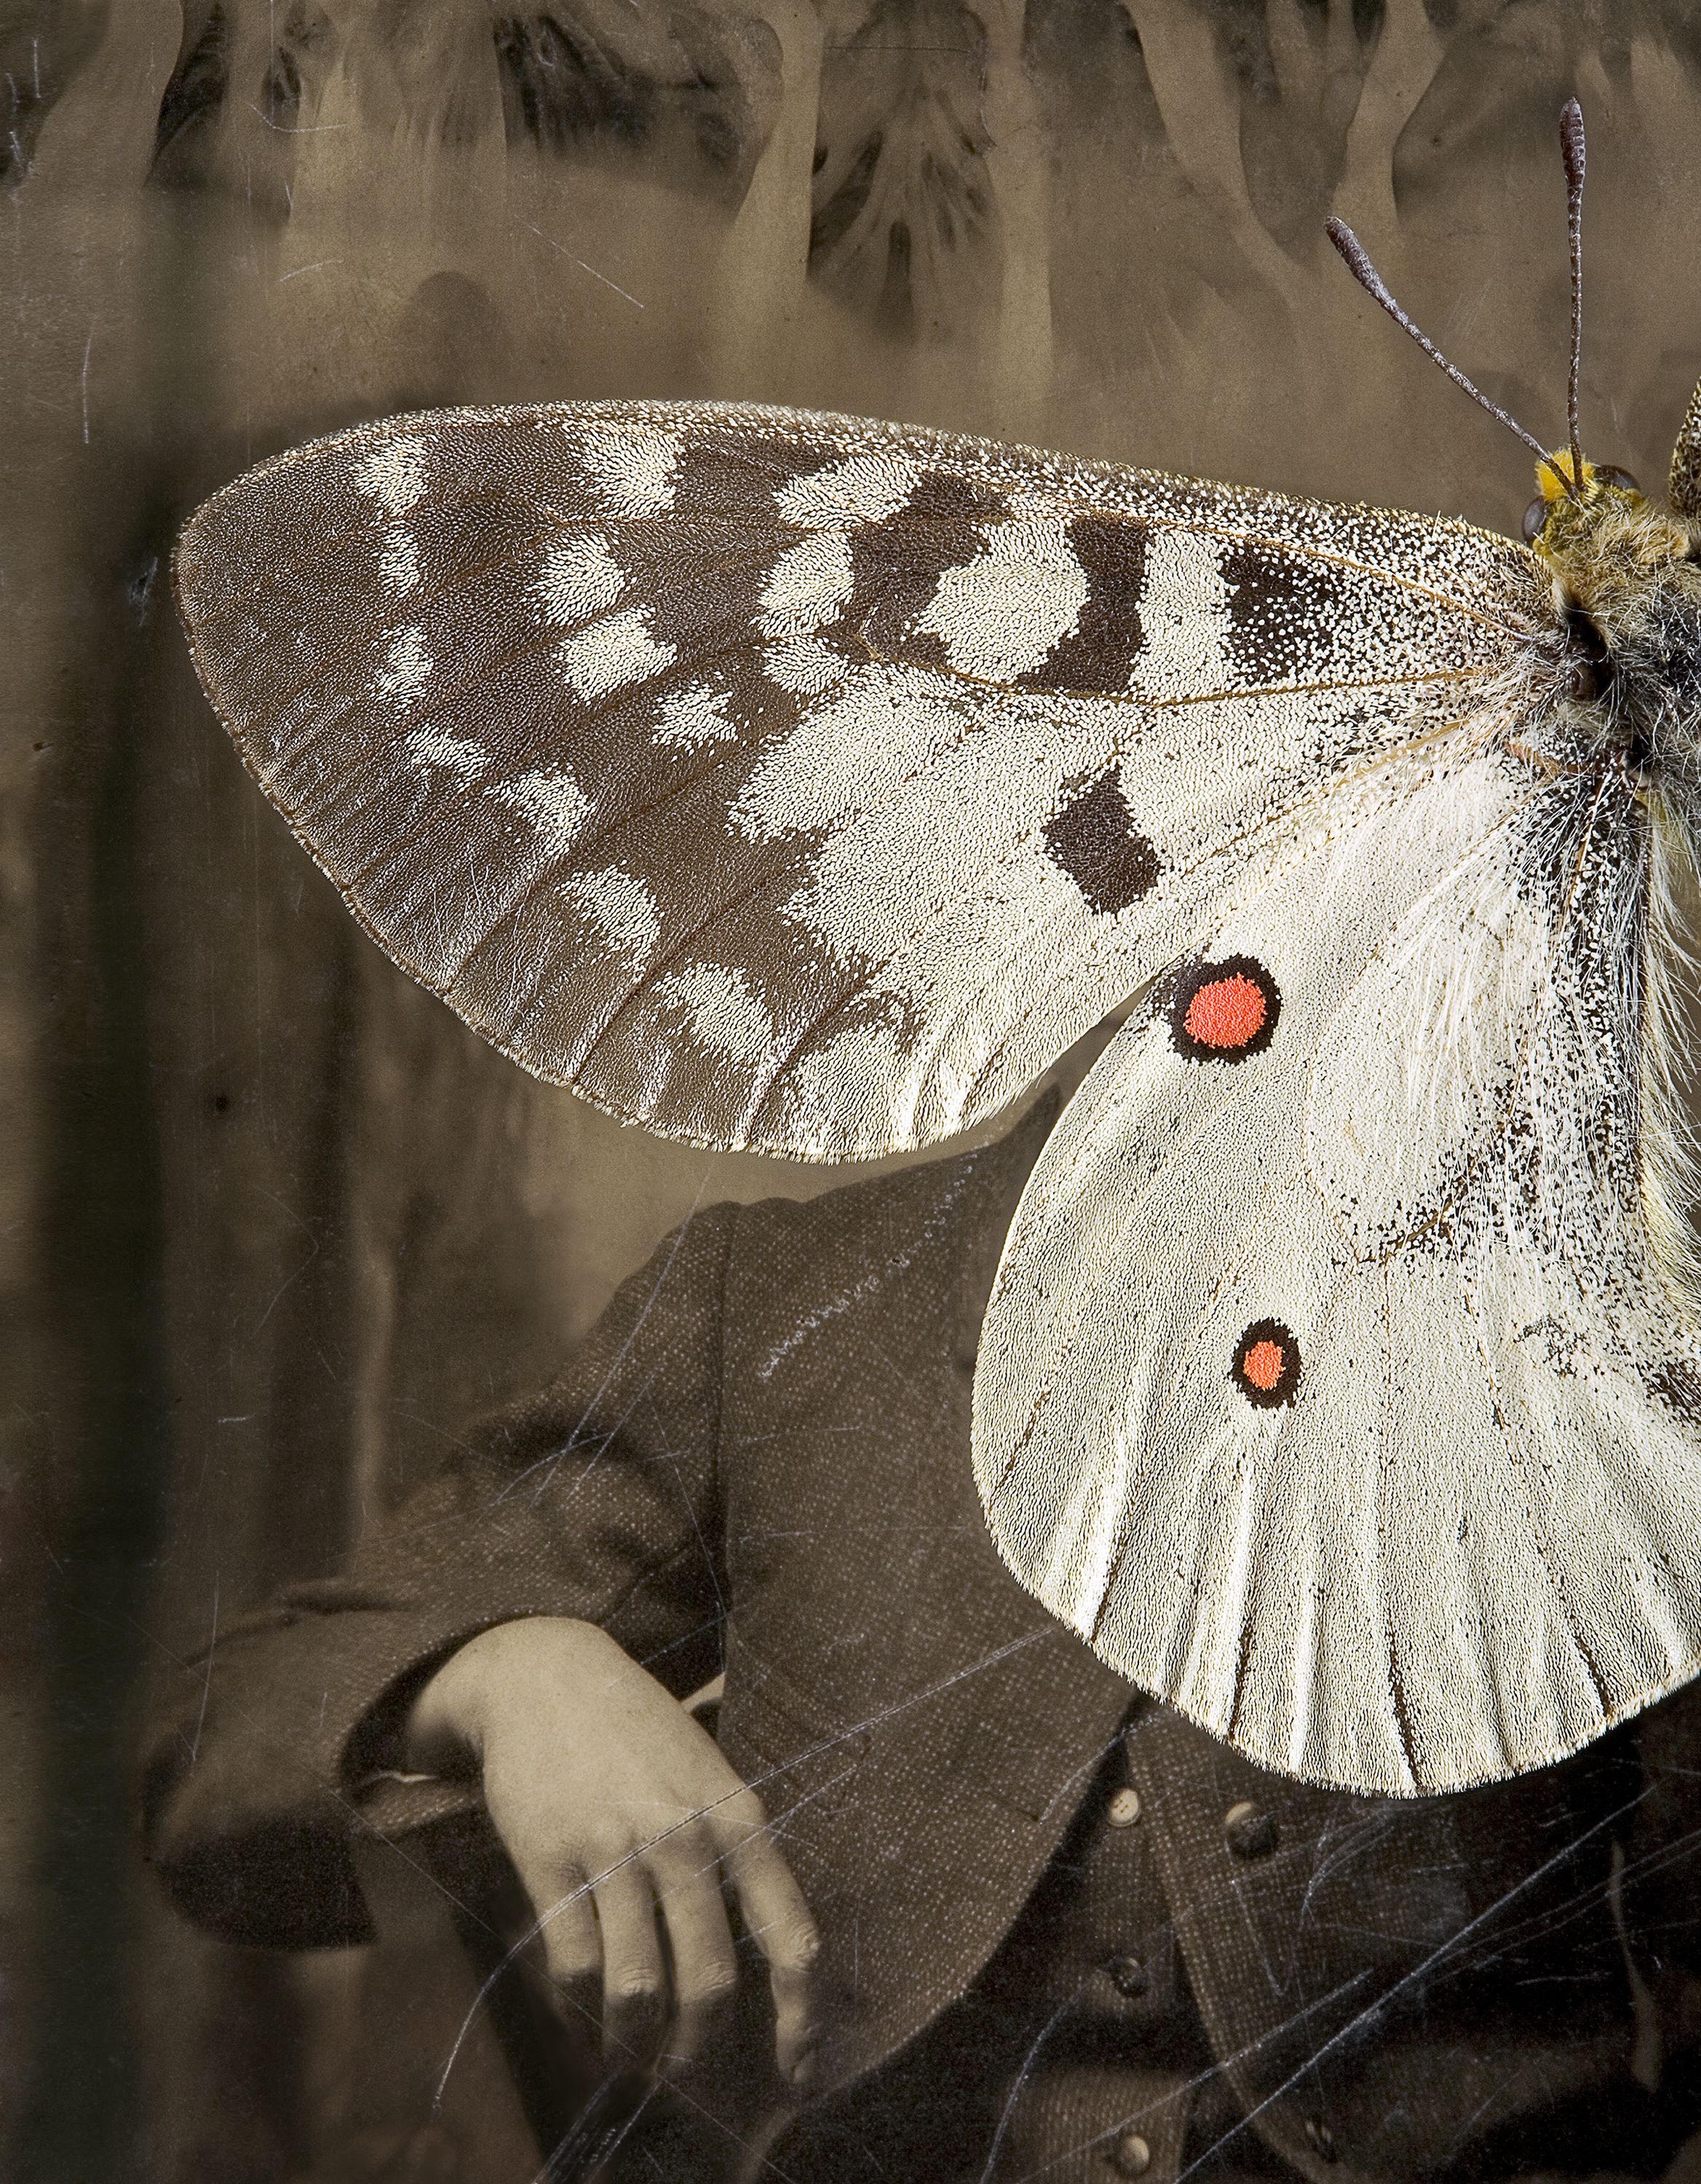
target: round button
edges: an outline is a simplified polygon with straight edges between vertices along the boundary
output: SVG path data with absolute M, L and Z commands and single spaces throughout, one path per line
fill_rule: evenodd
M 1105 2150 L 1105 2157 L 1115 2175 L 1134 2179 L 1144 2175 L 1150 2166 L 1152 2157 L 1148 2142 L 1141 2134 L 1131 2128 L 1119 2133 Z
M 1236 1857 L 1248 1860 L 1261 1859 L 1274 1852 L 1279 1842 L 1279 1829 L 1273 1816 L 1247 1800 L 1232 1804 L 1224 1817 L 1224 1836 L 1228 1848 Z
M 1132 1953 L 1112 1958 L 1104 1969 L 1117 1992 L 1126 1998 L 1133 1999 L 1145 1995 L 1150 1986 L 1149 1975 L 1141 1958 Z
M 1109 1803 L 1106 1816 L 1109 1825 L 1115 1828 L 1126 1828 L 1135 1824 L 1141 1818 L 1142 1802 L 1138 1792 L 1131 1786 L 1124 1786 L 1115 1792 Z

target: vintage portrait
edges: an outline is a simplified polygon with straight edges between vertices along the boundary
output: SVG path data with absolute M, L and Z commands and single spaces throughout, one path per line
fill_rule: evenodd
M 1667 0 L 19 0 L 0 9 L 11 365 L 4 440 L 6 1100 L 8 1879 L 0 2049 L 6 2174 L 57 2184 L 1701 2184 L 1701 10 Z

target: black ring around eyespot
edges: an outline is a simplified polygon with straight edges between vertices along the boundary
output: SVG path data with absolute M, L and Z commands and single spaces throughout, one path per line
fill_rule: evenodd
M 1236 954 L 1215 962 L 1198 961 L 1186 966 L 1176 974 L 1170 988 L 1167 1010 L 1172 1045 L 1187 1061 L 1237 1062 L 1266 1050 L 1271 1043 L 1281 1007 L 1281 992 L 1270 972 L 1256 957 Z M 1262 1022 L 1250 1036 L 1235 1042 L 1215 1042 L 1198 1035 L 1187 1022 L 1193 1004 L 1207 988 L 1242 978 L 1256 989 L 1263 1001 Z
M 1243 1396 L 1256 1408 L 1274 1408 L 1291 1403 L 1297 1391 L 1302 1370 L 1299 1346 L 1291 1330 L 1282 1323 L 1270 1317 L 1256 1320 L 1245 1329 L 1236 1348 L 1229 1376 Z M 1254 1352 L 1265 1344 L 1272 1345 L 1280 1354 L 1279 1369 L 1272 1380 L 1264 1374 L 1254 1379 L 1248 1366 Z

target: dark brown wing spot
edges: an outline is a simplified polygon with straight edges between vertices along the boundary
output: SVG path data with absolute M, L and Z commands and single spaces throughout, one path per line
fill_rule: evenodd
M 1224 554 L 1220 571 L 1228 589 L 1228 649 L 1237 671 L 1249 682 L 1286 681 L 1319 672 L 1331 655 L 1343 607 L 1343 588 L 1338 575 L 1328 565 L 1248 543 Z
M 1017 678 L 1021 689 L 1120 693 L 1127 691 L 1144 638 L 1139 609 L 1145 577 L 1148 532 L 1142 526 L 1102 517 L 1085 515 L 1072 520 L 1068 531 L 1069 543 L 1087 578 L 1089 589 L 1074 630 L 1059 640 L 1042 662 Z
M 733 437 L 709 432 L 686 435 L 675 471 L 672 511 L 676 519 L 719 518 L 763 529 L 779 522 L 775 497 L 790 482 L 820 470 L 837 457 L 831 444 L 751 434 Z
M 935 632 L 915 632 L 912 626 L 933 598 L 943 573 L 976 559 L 987 527 L 1005 518 L 1008 504 L 996 491 L 974 480 L 923 471 L 903 506 L 885 518 L 851 532 L 852 591 L 841 616 L 827 634 L 853 647 L 871 646 L 878 654 L 922 666 L 942 667 L 948 664 L 942 642 Z
M 1115 914 L 1149 894 L 1163 868 L 1151 842 L 1138 831 L 1122 791 L 1117 769 L 1113 766 L 1094 778 L 1084 777 L 1065 785 L 1064 803 L 1043 829 L 1047 850 L 1053 862 L 1074 881 L 1091 908 L 1102 914 Z
M 1687 1361 L 1666 1361 L 1649 1376 L 1654 1393 L 1664 1398 L 1682 1418 L 1692 1423 L 1701 1423 L 1701 1372 Z

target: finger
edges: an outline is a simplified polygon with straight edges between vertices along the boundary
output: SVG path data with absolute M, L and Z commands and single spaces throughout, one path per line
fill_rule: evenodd
M 809 1906 L 770 1831 L 754 1792 L 747 1791 L 721 1808 L 724 1826 L 738 1838 L 725 1857 L 726 1869 L 737 1896 L 747 1929 L 767 1959 L 775 2004 L 776 2060 L 781 2076 L 800 2084 L 807 2081 L 816 2042 L 814 1969 L 820 1953 L 820 1935 Z
M 554 1895 L 541 1904 L 537 1915 L 548 1976 L 569 2007 L 589 2015 L 594 2012 L 603 1954 L 592 1897 L 584 1872 L 569 1868 L 556 1876 Z
M 613 2065 L 623 2067 L 647 2064 L 656 2048 L 666 2014 L 666 1989 L 664 1962 L 656 1924 L 654 1902 L 648 1874 L 636 1856 L 627 1853 L 592 1880 L 603 1960 L 603 2040 L 604 2058 Z
M 665 2060 L 674 2066 L 687 2066 L 701 2058 L 719 2026 L 737 1984 L 737 1965 L 726 1908 L 721 1892 L 720 1854 L 705 1831 L 670 1847 L 666 1855 L 651 1858 L 664 1940 L 670 1958 L 673 2019 L 666 2036 Z

